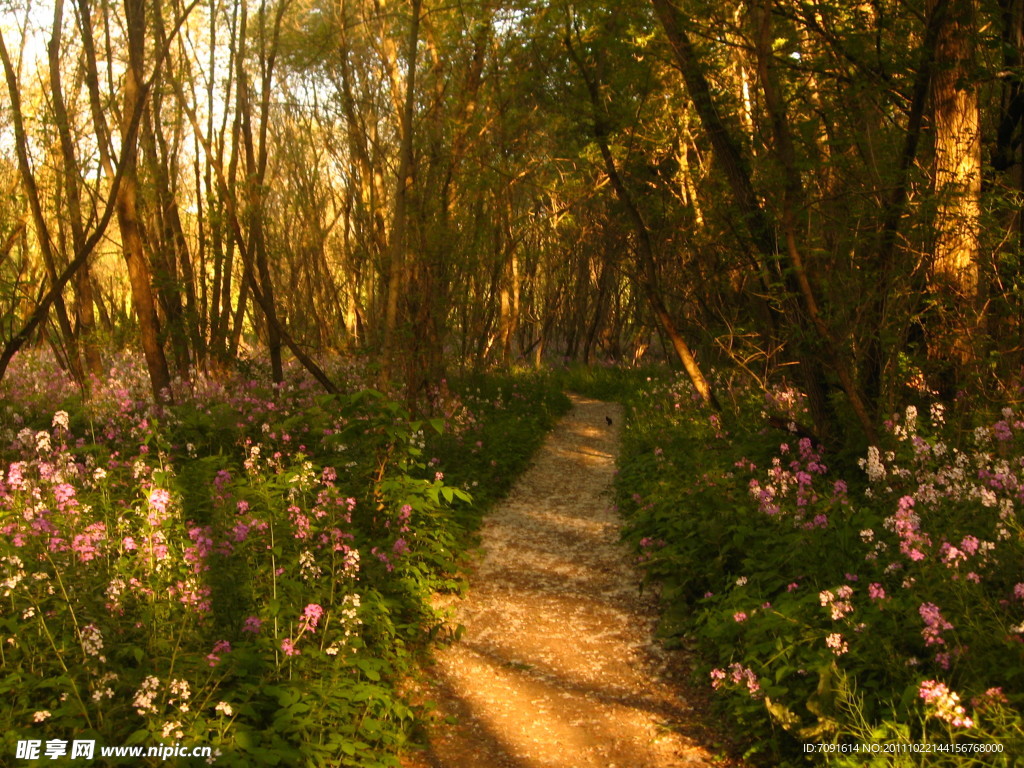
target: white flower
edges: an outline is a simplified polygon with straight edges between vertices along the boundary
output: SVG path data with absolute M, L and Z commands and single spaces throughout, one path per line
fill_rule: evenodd
M 36 711 L 33 715 L 33 722 L 39 723 L 44 721 L 51 717 L 51 712 L 47 710 Z
M 161 732 L 163 739 L 168 739 L 173 735 L 174 739 L 179 739 L 183 738 L 182 724 L 178 721 L 166 721 L 163 726 Z
M 886 470 L 880 459 L 879 449 L 875 446 L 869 446 L 866 460 L 862 458 L 858 463 L 866 472 L 871 483 L 875 483 L 880 481 L 886 477 Z
M 67 412 L 62 410 L 59 410 L 53 415 L 52 426 L 58 428 L 65 430 L 65 431 L 69 429 L 69 416 Z
M 905 422 L 907 434 L 912 436 L 916 433 L 918 412 L 916 406 L 912 405 L 908 405 L 905 412 Z
M 304 551 L 299 555 L 300 574 L 304 580 L 314 579 L 318 578 L 322 575 L 323 570 L 316 562 L 315 555 L 309 551 Z
M 832 649 L 836 656 L 840 656 L 848 652 L 848 644 L 843 639 L 841 634 L 837 633 L 832 633 L 827 636 L 826 641 L 827 646 Z
M 115 691 L 109 684 L 118 679 L 118 674 L 113 672 L 107 672 L 98 679 L 95 684 L 95 689 L 92 695 L 92 700 L 96 702 L 101 702 L 103 698 L 111 699 L 115 696 Z
M 215 706 L 215 711 L 216 711 L 226 717 L 231 717 L 233 714 L 233 709 L 230 704 L 224 701 L 219 701 Z
M 153 703 L 160 685 L 160 680 L 156 677 L 151 675 L 144 679 L 133 701 L 133 705 L 140 716 L 156 713 L 156 709 Z
M 104 645 L 102 633 L 96 625 L 92 624 L 88 624 L 81 629 L 81 642 L 84 653 L 88 656 L 98 657 Z

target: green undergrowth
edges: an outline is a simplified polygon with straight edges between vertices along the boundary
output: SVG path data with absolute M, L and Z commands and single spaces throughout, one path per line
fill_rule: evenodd
M 664 368 L 651 366 L 632 368 L 604 365 L 585 366 L 581 365 L 573 365 L 561 369 L 555 374 L 562 387 L 591 398 L 628 404 L 636 397 L 640 395 L 651 382 L 664 379 L 666 372 Z
M 617 481 L 618 502 L 647 582 L 660 588 L 665 642 L 694 649 L 699 660 L 694 683 L 715 689 L 714 710 L 740 736 L 747 758 L 762 765 L 1016 766 L 1024 750 L 1021 708 L 1024 703 L 1024 532 L 1018 515 L 1024 486 L 1024 420 L 1011 406 L 991 414 L 975 414 L 972 424 L 947 424 L 941 405 L 922 402 L 888 419 L 882 444 L 847 462 L 798 435 L 767 426 L 805 421 L 800 394 L 787 386 L 735 398 L 738 407 L 723 419 L 694 403 L 690 386 L 674 375 L 629 376 L 635 388 L 621 395 L 628 412 Z M 615 376 L 601 373 L 599 392 L 614 392 Z
M 344 394 L 324 395 L 297 370 L 283 385 L 273 385 L 256 366 L 247 375 L 195 380 L 175 392 L 175 405 L 155 408 L 147 399 L 145 374 L 130 359 L 116 362 L 87 405 L 54 376 L 55 368 L 26 359 L 5 385 L 0 413 L 0 693 L 0 761 L 61 758 L 93 742 L 97 764 L 161 765 L 173 753 L 176 765 L 277 766 L 398 766 L 398 753 L 415 745 L 419 713 L 400 692 L 445 623 L 431 606 L 432 593 L 462 590 L 461 562 L 484 510 L 506 489 L 567 402 L 549 377 L 524 374 L 491 375 L 452 383 L 416 416 L 350 373 Z M 210 759 L 163 751 L 146 758 L 146 750 L 176 745 L 211 750 Z M 101 757 L 101 747 L 141 747 L 143 757 Z
M 520 371 L 507 373 L 471 374 L 455 380 L 450 385 L 461 407 L 448 416 L 459 428 L 430 436 L 430 449 L 442 458 L 447 482 L 458 485 L 473 495 L 472 513 L 479 516 L 507 493 L 558 418 L 570 409 L 571 403 L 563 393 L 559 380 L 548 372 Z

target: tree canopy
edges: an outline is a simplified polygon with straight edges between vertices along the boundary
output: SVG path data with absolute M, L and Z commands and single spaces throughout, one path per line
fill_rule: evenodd
M 328 355 L 367 355 L 413 399 L 455 367 L 556 359 L 628 361 L 662 353 L 685 369 L 701 398 L 719 408 L 733 377 L 795 379 L 807 395 L 812 422 L 800 426 L 824 441 L 872 441 L 878 420 L 920 391 L 993 393 L 1021 368 L 1021 226 L 1022 8 L 1004 0 L 878 0 L 863 2 L 653 0 L 611 4 L 580 2 L 386 0 L 77 0 L 44 8 L 14 0 L 4 3 L 1 52 L 9 100 L 0 110 L 0 187 L 0 375 L 24 344 L 49 344 L 86 393 L 106 344 L 136 344 L 145 356 L 155 399 L 168 398 L 171 378 L 218 370 L 242 355 L 266 355 L 279 378 L 283 358 L 294 357 L 331 390 L 336 386 L 320 366 Z

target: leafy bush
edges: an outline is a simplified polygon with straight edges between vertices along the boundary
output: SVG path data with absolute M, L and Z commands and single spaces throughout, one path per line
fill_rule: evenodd
M 751 734 L 750 751 L 775 765 L 812 759 L 850 765 L 1006 765 L 1024 753 L 1024 665 L 1019 654 L 1024 634 L 1024 535 L 1018 513 L 1024 487 L 1024 419 L 1011 408 L 966 436 L 944 423 L 942 407 L 934 404 L 925 420 L 914 407 L 887 423 L 885 445 L 871 448 L 857 465 L 833 467 L 818 445 L 762 426 L 767 415 L 780 422 L 779 403 L 799 408 L 799 393 L 758 402 L 750 398 L 731 435 L 716 416 L 692 406 L 686 384 L 651 385 L 643 398 L 634 398 L 619 484 L 619 496 L 648 577 L 661 585 L 667 635 L 691 638 L 703 652 L 705 681 L 722 693 L 718 703 Z M 939 745 L 933 752 L 842 752 L 865 745 L 903 742 Z M 807 754 L 804 744 L 832 744 L 832 752 Z
M 506 373 L 493 372 L 486 375 L 470 375 L 451 383 L 451 402 L 441 398 L 447 405 L 443 415 L 447 421 L 456 424 L 457 428 L 429 435 L 428 448 L 439 457 L 430 461 L 444 466 L 445 480 L 473 494 L 475 514 L 479 514 L 509 490 L 516 477 L 525 469 L 528 462 L 557 418 L 569 410 L 571 403 L 561 391 L 557 379 L 547 372 L 529 370 Z
M 0 752 L 14 756 L 18 740 L 95 739 L 100 746 L 169 744 L 212 747 L 218 765 L 398 765 L 396 754 L 410 741 L 416 714 L 395 689 L 442 622 L 429 605 L 432 592 L 461 588 L 457 565 L 475 519 L 466 487 L 479 488 L 521 467 L 524 457 L 496 439 L 494 429 L 517 423 L 516 440 L 535 445 L 559 402 L 548 383 L 524 381 L 482 382 L 479 397 L 445 394 L 449 412 L 432 420 L 413 419 L 403 406 L 361 385 L 358 372 L 350 372 L 351 394 L 322 395 L 297 371 L 283 387 L 239 375 L 177 384 L 176 405 L 156 408 L 146 401 L 145 375 L 129 362 L 119 359 L 86 406 L 66 381 L 32 387 L 27 378 L 45 374 L 46 365 L 27 357 L 8 380 L 0 422 L 0 582 L 6 607 L 0 616 L 0 687 L 6 695 Z

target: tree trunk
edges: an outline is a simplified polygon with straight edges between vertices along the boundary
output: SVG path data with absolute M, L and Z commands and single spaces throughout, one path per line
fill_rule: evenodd
M 977 326 L 978 262 L 981 179 L 981 150 L 978 96 L 972 81 L 973 71 L 976 0 L 950 0 L 947 20 L 937 37 L 935 74 L 932 84 L 932 110 L 935 134 L 934 181 L 938 204 L 935 219 L 936 238 L 932 268 L 932 291 L 939 302 L 938 332 L 931 342 L 930 354 L 950 361 L 956 367 L 969 363 L 976 355 L 973 338 Z
M 786 177 L 783 230 L 787 248 L 780 249 L 774 228 L 755 191 L 749 168 L 736 141 L 719 113 L 695 50 L 680 24 L 679 11 L 667 0 L 651 0 L 667 37 L 704 130 L 715 151 L 715 161 L 723 170 L 753 244 L 767 264 L 781 265 L 788 263 L 781 276 L 790 293 L 803 299 L 803 307 L 791 306 L 786 318 L 794 329 L 797 344 L 796 355 L 803 374 L 803 382 L 819 437 L 823 439 L 831 433 L 835 422 L 829 407 L 823 366 L 814 350 L 808 348 L 808 319 L 819 336 L 819 344 L 825 351 L 828 362 L 834 369 L 866 436 L 873 440 L 874 427 L 855 380 L 846 362 L 847 356 L 831 333 L 819 309 L 809 282 L 796 241 L 795 224 L 792 219 L 795 199 L 800 196 L 800 185 L 783 105 L 774 95 L 769 62 L 765 57 L 771 55 L 771 49 L 759 44 L 761 76 L 776 146 Z M 763 265 L 758 265 L 759 273 L 767 268 Z M 770 20 L 762 15 L 762 25 Z M 762 14 L 771 13 L 766 7 Z
M 127 149 L 126 161 L 127 165 L 117 198 L 117 217 L 121 234 L 123 254 L 128 271 L 133 303 L 139 326 L 140 338 L 155 400 L 159 402 L 171 399 L 171 378 L 160 337 L 159 324 L 152 288 L 152 274 L 146 258 L 138 205 L 137 139 L 130 135 L 128 122 L 137 109 L 141 107 L 146 34 L 146 9 L 144 0 L 125 0 L 126 29 L 128 36 L 129 67 L 125 75 L 121 130 L 122 143 L 136 142 Z
M 57 286 L 59 281 L 50 232 L 44 215 L 38 187 L 29 160 L 29 144 L 21 108 L 20 91 L 16 69 L 8 54 L 6 47 L 0 39 L 0 49 L 11 101 L 17 160 L 22 183 L 32 214 L 40 250 L 51 286 Z M 57 291 L 51 299 L 57 313 L 59 326 L 68 346 L 67 364 L 76 382 L 84 383 L 84 378 L 72 328 L 61 291 Z
M 385 376 L 389 376 L 397 351 L 396 336 L 399 330 L 400 297 L 408 282 L 408 214 L 407 210 L 414 169 L 413 146 L 413 122 L 415 103 L 416 73 L 420 22 L 421 0 L 412 0 L 410 9 L 411 17 L 407 41 L 405 77 L 405 93 L 400 122 L 400 143 L 393 212 L 387 261 L 387 285 L 383 351 Z
M 52 104 L 61 147 L 65 196 L 72 235 L 72 253 L 78 253 L 84 246 L 86 238 L 79 185 L 79 168 L 61 81 L 61 64 L 59 54 L 64 5 L 63 0 L 56 0 L 51 38 L 48 47 Z M 95 339 L 95 321 L 91 278 L 87 258 L 75 277 L 77 334 L 84 349 L 87 372 L 97 377 L 102 374 L 102 364 L 98 346 Z M 77 354 L 72 346 L 68 354 Z
M 589 93 L 594 119 L 594 136 L 603 159 L 606 173 L 619 201 L 624 207 L 633 225 L 640 265 L 641 283 L 659 325 L 665 333 L 697 393 L 706 404 L 716 411 L 721 411 L 721 406 L 684 338 L 679 332 L 665 304 L 658 286 L 656 257 L 648 228 L 632 196 L 621 178 L 608 144 L 598 85 L 587 71 L 572 45 L 571 32 L 566 32 L 565 43 L 568 53 L 577 67 Z

